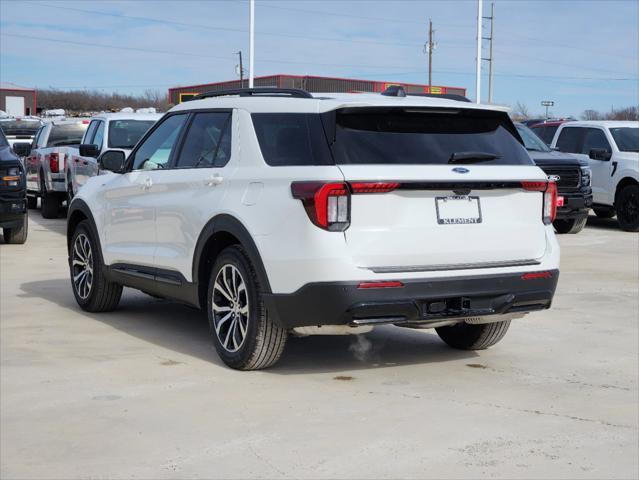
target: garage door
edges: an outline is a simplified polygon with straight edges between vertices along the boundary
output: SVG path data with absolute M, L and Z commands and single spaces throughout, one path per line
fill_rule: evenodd
M 6 96 L 6 113 L 11 116 L 25 116 L 25 101 L 24 97 Z

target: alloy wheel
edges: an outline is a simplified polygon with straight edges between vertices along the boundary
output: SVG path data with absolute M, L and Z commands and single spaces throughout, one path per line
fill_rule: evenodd
M 225 264 L 219 271 L 215 279 L 213 290 L 212 306 L 215 332 L 220 343 L 227 352 L 237 352 L 244 344 L 247 334 L 249 318 L 249 301 L 245 282 L 239 270 L 233 264 Z
M 625 220 L 631 223 L 635 222 L 639 216 L 639 198 L 633 191 L 628 197 L 622 206 L 622 213 L 625 218 Z
M 88 238 L 84 233 L 80 233 L 76 238 L 74 243 L 72 261 L 73 282 L 76 293 L 82 300 L 86 300 L 90 294 L 93 282 L 93 257 L 90 243 Z

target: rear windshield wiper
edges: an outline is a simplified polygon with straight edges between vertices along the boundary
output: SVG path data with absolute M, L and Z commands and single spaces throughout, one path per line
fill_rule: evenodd
M 501 156 L 493 153 L 485 152 L 454 152 L 450 157 L 448 161 L 449 164 L 460 163 L 474 163 L 478 162 L 494 160 L 502 157 Z

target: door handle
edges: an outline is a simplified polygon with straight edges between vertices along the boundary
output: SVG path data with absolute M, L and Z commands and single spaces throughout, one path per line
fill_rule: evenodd
M 217 174 L 213 174 L 205 182 L 207 186 L 216 186 L 222 183 L 223 182 L 223 178 L 221 175 Z
M 144 181 L 142 185 L 142 189 L 145 190 L 149 190 L 152 186 L 153 183 L 151 178 L 149 177 L 147 177 Z

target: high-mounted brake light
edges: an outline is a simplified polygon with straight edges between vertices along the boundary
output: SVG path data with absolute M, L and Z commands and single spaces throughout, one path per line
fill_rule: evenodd
M 555 220 L 557 207 L 557 187 L 555 182 L 551 180 L 552 181 L 525 181 L 521 182 L 521 185 L 524 190 L 531 191 L 536 191 L 543 192 L 543 200 L 542 219 L 544 224 L 549 225 Z
M 58 153 L 54 152 L 47 155 L 50 169 L 51 173 L 59 173 L 59 157 Z

